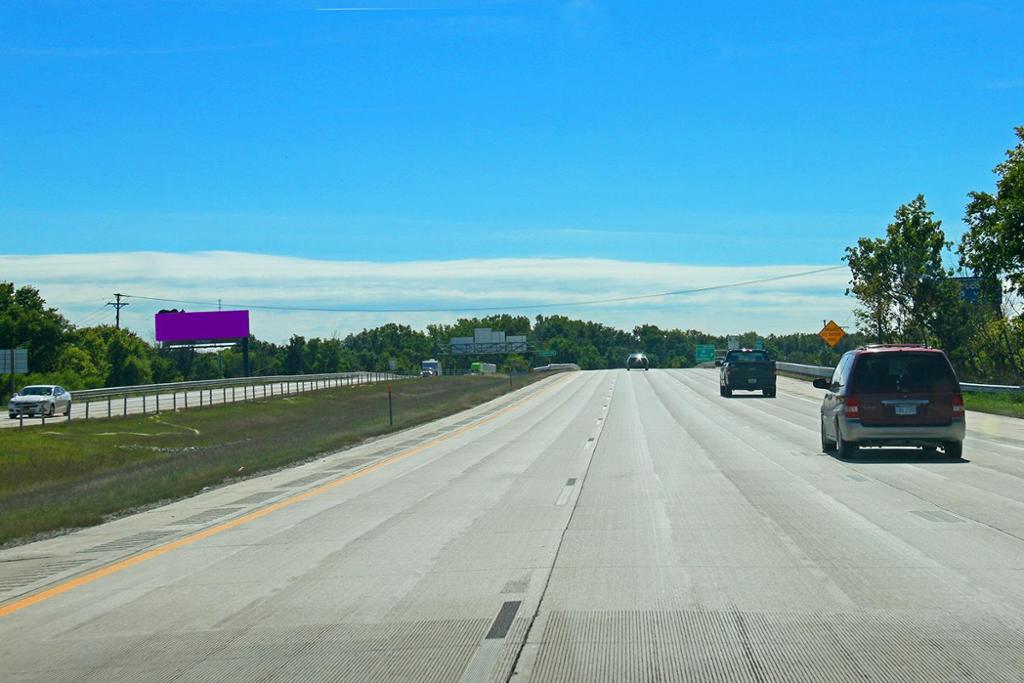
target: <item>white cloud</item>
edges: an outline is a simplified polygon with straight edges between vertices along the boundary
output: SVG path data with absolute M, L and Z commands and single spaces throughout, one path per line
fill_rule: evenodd
M 474 313 L 455 313 L 451 309 L 482 307 L 510 308 L 524 304 L 549 304 L 640 295 L 725 284 L 789 274 L 824 267 L 813 264 L 782 266 L 704 266 L 605 259 L 557 259 L 525 258 L 398 262 L 334 261 L 231 252 L 162 253 L 138 252 L 0 256 L 0 279 L 38 287 L 49 303 L 61 309 L 72 322 L 112 321 L 113 311 L 101 308 L 114 292 L 191 301 L 224 302 L 225 307 L 237 305 L 364 309 L 445 309 L 450 312 L 337 312 L 252 310 L 253 333 L 262 338 L 281 342 L 293 333 L 308 336 L 340 335 L 393 320 L 420 328 L 431 322 L 449 322 Z M 586 306 L 562 306 L 513 311 L 529 315 L 562 313 L 627 329 L 645 323 L 723 333 L 755 329 L 762 332 L 818 331 L 824 318 L 848 321 L 853 301 L 843 295 L 849 273 L 841 269 L 790 279 L 670 297 Z M 209 307 L 134 300 L 122 313 L 124 323 L 147 338 L 152 336 L 152 314 L 160 308 L 176 307 L 199 311 Z

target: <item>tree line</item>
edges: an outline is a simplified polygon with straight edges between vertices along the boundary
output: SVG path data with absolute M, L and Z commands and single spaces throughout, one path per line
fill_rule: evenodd
M 586 369 L 622 368 L 629 353 L 642 349 L 657 367 L 685 368 L 694 365 L 697 344 L 710 344 L 724 349 L 728 338 L 696 330 L 665 329 L 652 325 L 641 325 L 628 332 L 600 323 L 556 315 L 531 317 L 505 314 L 462 318 L 453 324 L 434 324 L 421 331 L 394 322 L 334 339 L 294 335 L 282 345 L 250 337 L 250 370 L 253 375 L 283 375 L 355 371 L 386 371 L 393 360 L 401 372 L 418 372 L 422 360 L 439 356 L 451 337 L 472 336 L 475 327 L 490 327 L 514 335 L 525 335 L 534 347 L 554 353 L 541 359 L 530 355 L 440 357 L 449 369 L 466 369 L 475 359 L 498 363 L 501 372 L 529 370 L 531 366 L 550 362 L 575 363 Z M 108 325 L 76 328 L 55 308 L 48 306 L 35 287 L 0 281 L 0 348 L 28 347 L 31 374 L 17 377 L 19 387 L 30 383 L 52 383 L 75 389 L 235 377 L 243 375 L 242 351 L 236 347 L 207 352 L 186 348 L 162 349 L 147 342 L 132 331 Z M 777 357 L 810 364 L 833 364 L 841 352 L 863 340 L 852 334 L 834 351 L 813 334 L 765 335 L 765 347 Z M 739 336 L 741 344 L 752 347 L 760 337 L 752 330 Z M 2 390 L 6 392 L 10 377 L 3 377 Z
M 947 239 L 940 220 L 935 220 L 922 194 L 897 209 L 884 237 L 859 239 L 856 245 L 847 248 L 845 258 L 851 268 L 851 282 L 847 294 L 856 297 L 858 326 L 864 335 L 875 343 L 925 343 L 945 349 L 961 375 L 976 381 L 1020 384 L 1024 379 L 1024 318 L 1019 307 L 1024 295 L 1024 126 L 1015 130 L 1019 143 L 1006 152 L 1006 159 L 993 169 L 997 177 L 995 192 L 969 191 L 964 220 L 968 228 L 957 245 Z

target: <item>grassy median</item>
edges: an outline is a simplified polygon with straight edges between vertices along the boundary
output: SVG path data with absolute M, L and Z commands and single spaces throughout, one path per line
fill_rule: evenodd
M 983 393 L 964 393 L 965 409 L 976 411 L 991 413 L 1020 418 L 1024 418 L 1024 393 L 991 394 Z
M 145 416 L 54 423 L 22 430 L 0 429 L 0 544 L 18 543 L 40 533 L 96 524 L 113 515 L 146 505 L 192 495 L 205 487 L 305 460 L 361 442 L 368 438 L 433 420 L 491 400 L 511 390 L 508 376 L 468 376 L 394 382 L 395 426 L 389 428 L 386 388 L 383 384 L 322 390 L 297 396 Z M 546 375 L 515 377 L 516 389 Z

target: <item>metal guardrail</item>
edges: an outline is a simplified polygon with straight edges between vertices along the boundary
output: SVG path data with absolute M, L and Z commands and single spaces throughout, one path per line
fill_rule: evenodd
M 580 366 L 574 363 L 553 363 L 533 368 L 533 370 L 537 372 L 560 371 L 576 371 L 580 370 Z
M 823 377 L 827 378 L 832 376 L 834 369 L 826 367 L 782 362 L 776 362 L 776 366 L 777 370 L 788 373 L 806 377 L 817 378 Z
M 373 382 L 403 377 L 393 373 L 359 372 L 245 377 L 190 381 L 183 382 L 125 386 L 71 391 L 72 401 L 89 400 L 127 396 L 139 396 L 144 394 L 167 393 L 216 388 L 225 388 L 286 383 L 327 383 L 357 377 L 371 377 Z
M 777 370 L 804 377 L 815 378 L 827 378 L 832 376 L 834 368 L 782 362 L 776 362 Z M 960 384 L 962 391 L 976 393 L 1009 393 L 1024 392 L 1024 387 L 1013 385 L 997 385 L 962 382 Z
M 960 386 L 963 391 L 979 393 L 1011 393 L 1024 392 L 1024 386 L 1006 385 L 995 385 L 960 382 Z
M 85 404 L 83 419 L 90 419 L 90 407 L 95 403 L 106 404 L 105 416 L 101 410 L 99 417 L 125 416 L 129 414 L 128 398 L 142 399 L 141 414 L 150 412 L 146 397 L 154 399 L 153 408 L 158 414 L 161 410 L 161 396 L 165 398 L 164 407 L 174 411 L 179 409 L 178 397 L 180 393 L 183 400 L 180 407 L 189 408 L 189 393 L 193 394 L 193 407 L 211 406 L 215 403 L 214 390 L 219 390 L 221 404 L 237 402 L 236 389 L 242 389 L 242 401 L 288 396 L 304 392 L 333 387 L 351 386 L 411 378 L 394 373 L 357 371 L 357 372 L 245 377 L 129 386 L 72 391 L 72 405 Z M 118 399 L 121 408 L 115 414 L 114 399 Z M 171 396 L 169 407 L 167 403 L 167 394 Z M 262 388 L 261 396 L 257 394 L 257 388 Z M 68 411 L 67 420 L 73 419 Z M 278 389 L 275 395 L 275 385 Z

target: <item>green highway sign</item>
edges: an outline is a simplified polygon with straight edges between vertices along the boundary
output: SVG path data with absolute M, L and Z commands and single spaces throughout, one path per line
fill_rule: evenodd
M 754 348 L 758 350 L 764 350 L 765 346 L 764 340 L 760 338 L 758 338 L 755 343 L 755 344 Z
M 547 350 L 540 350 L 536 352 L 539 357 L 553 357 L 557 355 L 557 353 L 555 350 L 551 350 L 545 349 Z
M 714 345 L 697 345 L 695 354 L 696 358 L 696 363 L 709 362 L 713 362 L 716 357 L 715 349 Z

